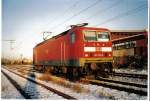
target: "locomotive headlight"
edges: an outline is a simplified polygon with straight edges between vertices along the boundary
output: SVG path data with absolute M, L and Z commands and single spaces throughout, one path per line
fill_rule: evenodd
M 111 54 L 107 55 L 110 56 L 111 56 Z
M 85 57 L 88 57 L 88 54 L 85 54 Z
M 101 47 L 101 51 L 106 52 L 111 52 L 112 50 L 112 48 L 110 47 Z
M 95 53 L 94 55 L 95 57 L 99 55 Z
M 84 47 L 84 52 L 95 52 L 96 51 L 96 47 Z

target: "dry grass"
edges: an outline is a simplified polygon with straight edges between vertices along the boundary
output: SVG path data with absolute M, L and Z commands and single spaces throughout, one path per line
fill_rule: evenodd
M 5 91 L 9 88 L 7 86 L 3 85 L 1 89 L 3 91 Z
M 84 88 L 83 89 L 79 83 L 72 83 L 63 78 L 56 77 L 51 75 L 47 72 L 45 73 L 41 76 L 36 79 L 39 79 L 45 81 L 52 81 L 52 82 L 65 87 L 68 88 L 70 88 L 74 91 L 78 93 L 85 92 L 89 91 L 88 90 Z
M 23 68 L 19 69 L 16 71 L 21 72 L 26 70 Z
M 46 73 L 41 76 L 37 78 L 40 80 L 47 81 L 51 81 L 52 79 L 50 75 Z
M 24 74 L 27 72 L 23 69 L 20 69 L 16 71 L 20 72 L 18 73 Z
M 84 92 L 83 91 L 83 89 L 82 89 L 80 84 L 77 83 L 73 85 L 72 89 L 78 93 Z
M 115 97 L 111 94 L 109 92 L 105 92 L 105 90 L 101 89 L 103 90 L 99 90 L 95 91 L 99 94 L 97 95 L 101 97 L 106 97 L 112 100 L 115 100 Z
M 87 80 L 89 79 L 83 78 L 79 80 L 81 81 L 80 82 L 84 84 L 88 84 L 91 83 Z
M 98 96 L 102 97 L 106 97 L 113 100 L 116 98 L 109 93 L 110 92 L 105 92 L 105 90 L 103 89 L 99 90 L 99 89 L 95 92 L 99 95 Z M 88 79 L 89 78 L 91 78 L 91 76 L 87 76 L 86 78 L 83 78 L 79 81 L 84 84 L 89 84 L 90 83 Z M 88 89 L 86 92 L 90 92 Z
M 85 79 L 95 79 L 94 75 L 89 75 L 91 76 L 85 76 Z
M 25 72 L 21 72 L 21 74 L 26 75 L 28 73 Z
M 23 68 L 19 69 L 17 71 L 22 74 L 25 75 L 29 73 L 30 72 Z
M 20 70 L 16 70 L 19 72 L 24 72 L 24 70 L 18 69 Z

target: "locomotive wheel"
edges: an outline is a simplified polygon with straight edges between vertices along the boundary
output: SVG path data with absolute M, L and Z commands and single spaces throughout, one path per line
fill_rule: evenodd
M 71 67 L 67 67 L 67 71 L 66 78 L 70 80 L 71 81 L 73 81 L 73 68 Z
M 49 73 L 51 72 L 51 67 L 46 66 L 45 70 L 44 71 L 44 72 Z
M 37 65 L 33 68 L 38 71 L 38 69 L 41 67 Z
M 113 63 L 103 63 L 99 65 L 98 74 L 98 76 L 105 77 L 107 78 L 109 73 L 112 73 L 112 67 L 113 69 L 112 64 Z
M 35 69 L 36 70 L 39 72 L 43 72 L 43 66 L 36 66 Z
M 81 71 L 82 76 L 85 77 L 83 76 L 87 75 L 86 68 L 84 66 Z
M 54 66 L 53 73 L 54 75 L 57 74 L 58 69 L 56 68 L 58 67 Z
M 97 67 L 98 68 L 96 63 L 91 63 L 90 68 L 91 66 L 91 69 L 95 71 L 96 69 L 97 71 Z
M 65 74 L 67 73 L 67 67 L 64 67 L 63 65 L 62 69 L 62 73 Z
M 105 77 L 105 70 L 106 66 L 103 62 L 101 65 L 100 63 L 98 67 L 97 74 L 95 76 L 96 79 L 98 76 L 103 77 Z
M 85 64 L 85 65 L 82 70 L 82 72 L 83 76 L 87 76 L 92 75 L 92 73 L 91 64 Z
M 81 75 L 81 71 L 80 67 L 77 67 L 73 69 L 73 76 L 74 80 L 80 80 Z

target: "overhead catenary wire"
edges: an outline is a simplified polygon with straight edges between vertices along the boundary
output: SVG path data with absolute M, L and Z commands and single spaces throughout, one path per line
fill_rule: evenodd
M 99 26 L 103 24 L 110 23 L 112 21 L 118 20 L 120 18 L 127 16 L 131 14 L 133 14 L 142 10 L 147 7 L 142 7 L 140 8 L 136 7 L 139 9 L 132 12 L 128 12 L 128 11 L 124 13 L 122 13 L 113 17 L 109 19 L 107 19 L 99 23 L 97 22 L 99 21 L 95 21 L 99 24 L 97 24 L 93 27 L 98 26 Z M 117 5 L 117 2 L 115 6 L 115 2 L 114 5 L 113 5 L 110 7 L 108 7 L 109 9 L 107 9 L 107 6 L 106 8 L 107 4 L 105 7 L 106 9 L 107 10 L 103 9 L 96 12 L 101 12 L 99 14 L 97 13 L 98 14 L 95 13 L 89 17 L 85 19 L 90 19 L 94 17 L 94 15 L 98 15 L 104 13 L 108 10 L 111 9 L 109 8 L 114 7 Z M 20 41 L 22 42 L 17 43 L 17 46 L 15 41 L 15 45 L 16 47 L 12 49 L 16 49 L 17 50 L 23 47 L 23 45 L 21 44 L 25 43 L 26 43 L 26 42 L 29 37 L 25 38 L 24 38 L 23 42 L 21 39 Z M 65 12 L 65 14 L 67 14 L 71 12 L 70 10 L 76 6 L 79 2 L 81 0 L 78 0 L 75 4 L 74 3 L 72 7 L 71 5 L 69 10 L 68 8 Z M 56 21 L 56 19 L 57 18 L 54 18 L 55 20 L 52 21 Z M 65 15 L 63 13 L 63 15 L 61 17 Z M 83 13 L 82 11 L 80 14 Z M 60 26 L 55 27 L 57 28 Z M 78 15 L 79 14 L 75 15 L 78 16 Z M 98 10 L 97 8 L 96 10 Z
M 122 17 L 130 15 L 140 11 L 144 9 L 145 8 L 147 8 L 146 4 L 139 6 L 133 9 L 129 10 L 125 12 L 115 16 L 102 22 L 98 24 L 94 25 L 96 27 L 100 25 L 108 23 L 112 21 L 117 20 Z
M 69 21 L 75 17 L 79 15 L 84 12 L 93 7 L 99 3 L 101 3 L 99 2 L 103 0 L 97 0 L 97 1 L 93 3 L 87 7 L 81 10 L 77 13 L 67 19 L 60 23 L 50 28 L 49 30 L 52 29 L 54 30 L 55 29 L 59 27 L 61 27 L 59 26 Z
M 66 14 L 72 10 L 79 2 L 81 0 L 77 0 L 74 4 L 68 7 L 67 9 L 60 13 L 52 19 L 53 20 L 48 21 L 48 23 L 43 26 L 45 26 L 49 25 L 51 22 L 51 24 L 55 22 L 56 22 L 56 18 L 57 20 L 61 18 Z M 44 28 L 41 28 L 42 32 Z
M 109 10 L 113 8 L 114 7 L 115 7 L 121 3 L 123 2 L 120 0 L 118 0 L 118 1 L 107 7 L 99 10 L 90 16 L 86 18 L 79 22 L 77 23 L 85 22 L 87 20 L 94 18 L 94 17 L 104 13 Z
M 54 23 L 56 20 L 57 19 L 61 18 L 63 14 L 64 16 L 66 14 L 73 9 L 79 2 L 81 0 L 77 0 L 74 4 L 68 7 L 65 11 L 60 14 L 56 16 L 50 21 L 48 23 L 44 25 L 45 26 L 49 25 L 49 23 Z M 14 48 L 18 49 L 19 48 L 20 50 L 21 46 L 21 43 L 22 45 L 24 41 L 25 43 L 25 40 L 29 37 L 25 37 L 27 38 L 24 38 L 24 40 L 20 42 L 17 46 L 17 47 Z M 43 28 L 39 29 L 42 31 L 45 29 Z M 42 32 L 41 31 L 41 33 L 42 33 Z
M 117 18 L 120 18 L 124 16 L 127 16 L 129 14 L 127 13 L 128 11 L 125 14 L 124 13 L 121 13 L 121 14 L 100 23 L 94 26 L 98 26 L 102 24 L 107 23 L 114 20 L 117 20 Z M 72 18 L 74 18 L 75 16 L 77 16 L 87 10 L 90 9 L 91 7 L 93 7 L 94 5 L 99 3 L 99 1 L 101 1 L 101 0 L 99 0 L 93 3 L 92 5 L 90 5 L 91 6 L 85 7 L 89 9 L 84 9 L 70 17 L 70 18 L 67 18 L 71 20 Z M 117 2 L 113 4 L 112 5 L 110 8 L 116 5 L 117 5 Z M 66 20 L 62 23 L 61 24 L 63 24 L 69 20 Z M 56 26 L 54 28 L 58 28 L 59 26 Z M 140 7 L 137 7 L 136 9 Z M 18 45 L 20 47 L 21 45 Z M 91 15 L 90 17 L 92 17 Z M 116 18 L 116 17 L 118 17 Z M 79 2 L 79 1 L 78 2 Z M 119 2 L 118 2 L 119 3 Z M 92 5 L 93 5 L 93 6 Z M 106 9 L 107 10 L 107 9 Z M 140 11 L 140 10 L 139 11 Z M 102 13 L 103 13 L 103 12 Z M 130 12 L 129 12 L 130 13 Z M 134 13 L 134 12 L 133 12 Z M 89 17 L 88 18 L 89 18 Z

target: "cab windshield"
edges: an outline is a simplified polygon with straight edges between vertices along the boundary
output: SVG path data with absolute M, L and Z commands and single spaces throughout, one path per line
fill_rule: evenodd
M 84 33 L 84 37 L 86 41 L 97 41 L 97 36 L 95 31 L 87 31 Z
M 84 33 L 84 37 L 85 41 L 99 41 L 100 42 L 109 41 L 109 33 L 108 32 L 104 32 L 92 31 L 85 31 Z
M 97 35 L 97 40 L 100 41 L 109 41 L 109 36 L 108 32 L 98 32 Z

